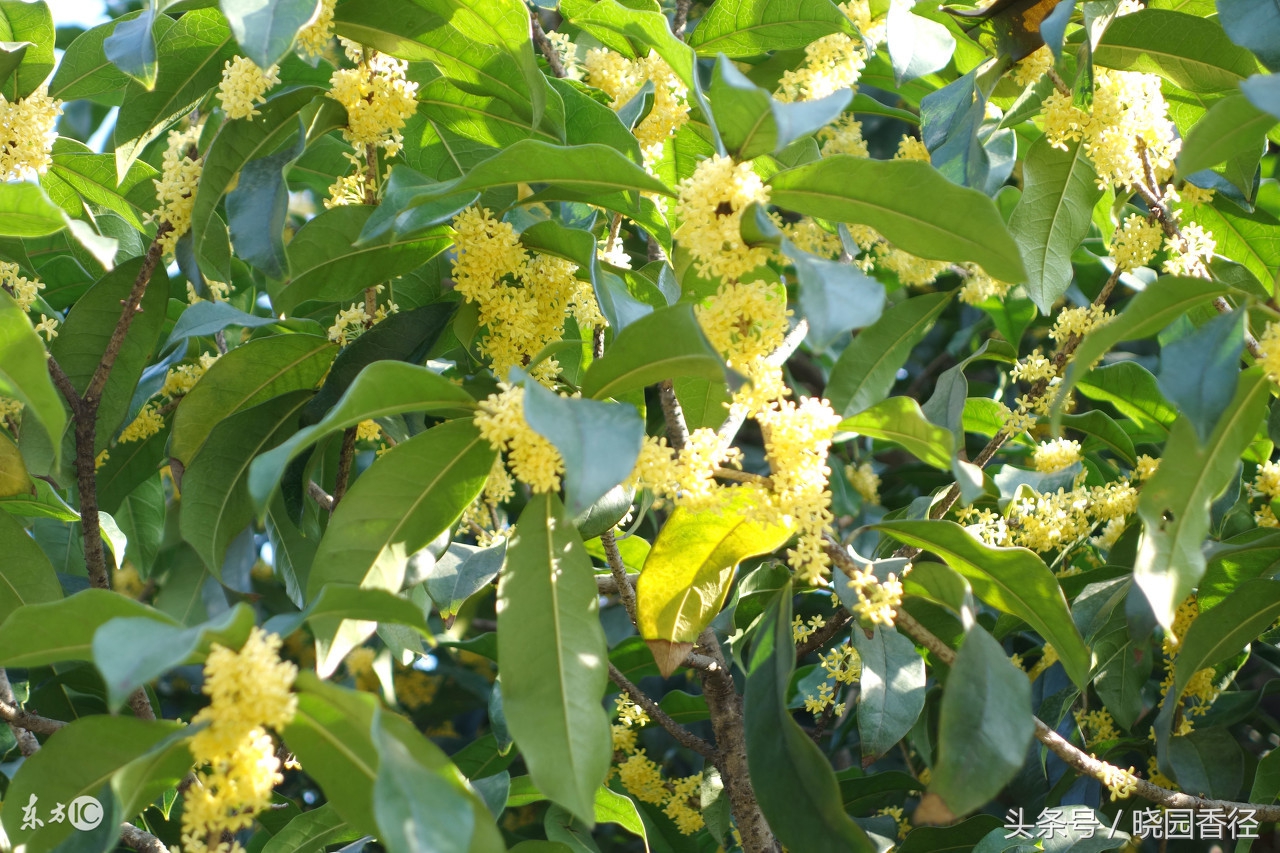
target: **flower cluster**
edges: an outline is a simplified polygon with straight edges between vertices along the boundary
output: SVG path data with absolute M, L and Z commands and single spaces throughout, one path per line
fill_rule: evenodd
M 1138 214 L 1131 214 L 1117 230 L 1113 238 L 1112 253 L 1118 267 L 1126 271 L 1147 265 L 1159 249 L 1163 234 L 1159 223 Z
M 251 118 L 260 114 L 255 106 L 265 102 L 265 94 L 271 87 L 280 84 L 279 67 L 274 65 L 265 71 L 247 57 L 239 56 L 225 62 L 217 96 L 229 120 Z
M 39 297 L 39 292 L 45 289 L 45 284 L 37 279 L 29 279 L 22 275 L 18 264 L 4 261 L 0 261 L 0 287 L 12 296 L 20 309 L 24 312 L 29 312 Z
M 398 305 L 393 301 L 377 307 L 373 315 L 368 314 L 365 302 L 350 303 L 349 308 L 340 310 L 327 332 L 328 339 L 342 346 L 346 346 L 375 325 L 385 320 L 387 316 L 398 312 Z M 376 290 L 381 291 L 385 285 L 378 285 Z
M 856 650 L 849 642 L 822 653 L 820 659 L 820 664 L 828 679 L 818 685 L 816 693 L 806 694 L 804 698 L 806 712 L 816 715 L 821 714 L 834 705 L 832 712 L 835 717 L 842 717 L 847 709 L 845 703 L 835 703 L 836 691 L 841 689 L 841 685 L 851 685 L 860 679 L 862 668 L 861 660 Z M 835 682 L 834 686 L 830 683 L 831 679 Z M 796 616 L 797 623 L 800 617 Z
M 502 384 L 500 392 L 489 396 L 480 406 L 474 420 L 481 434 L 497 451 L 506 453 L 509 467 L 517 479 L 529 485 L 534 492 L 552 492 L 559 489 L 564 467 L 563 459 L 552 443 L 532 429 L 524 418 L 523 406 L 524 388 Z
M 786 70 L 779 81 L 776 96 L 780 101 L 793 102 L 822 99 L 844 88 L 855 88 L 867 60 L 866 48 L 857 40 L 841 32 L 819 38 L 805 47 L 805 63 L 796 69 Z M 869 4 L 864 0 L 851 0 L 840 7 L 847 17 L 864 33 L 870 23 Z
M 220 356 L 206 353 L 200 355 L 197 363 L 193 364 L 179 365 L 169 370 L 159 393 L 161 396 L 173 399 L 183 396 L 191 391 L 199 380 Z
M 296 46 L 303 55 L 310 58 L 318 58 L 325 52 L 333 35 L 336 0 L 322 0 L 314 18 L 298 32 L 296 39 Z
M 668 501 L 696 512 L 715 505 L 721 489 L 714 479 L 716 469 L 722 466 L 739 464 L 741 454 L 713 429 L 701 428 L 691 432 L 684 446 L 678 453 L 670 447 L 665 437 L 646 436 L 638 459 L 628 482 L 630 486 L 647 488 L 654 496 L 656 506 Z
M 845 470 L 846 479 L 856 492 L 868 503 L 875 505 L 880 505 L 880 497 L 879 492 L 881 480 L 870 462 L 864 462 L 857 466 L 848 466 Z
M 203 159 L 197 155 L 195 147 L 200 137 L 201 126 L 193 126 L 184 131 L 172 130 L 168 136 L 168 144 L 163 160 L 161 177 L 154 180 L 158 201 L 158 208 L 147 219 L 163 224 L 167 223 L 171 228 L 161 239 L 160 243 L 164 252 L 172 252 L 179 238 L 190 229 L 196 193 L 203 166 Z
M 1078 441 L 1060 438 L 1050 441 L 1041 443 L 1034 449 L 1034 463 L 1036 471 L 1046 473 L 1053 473 L 1069 467 L 1081 461 L 1081 449 Z
M 62 102 L 49 97 L 47 86 L 42 86 L 24 98 L 12 102 L 0 95 L 0 128 L 3 132 L 0 145 L 0 179 L 7 181 L 28 180 L 46 172 L 52 162 L 51 151 L 57 136 L 55 125 L 62 112 Z
M 900 578 L 892 572 L 881 582 L 872 571 L 859 569 L 849 578 L 849 584 L 859 600 L 852 609 L 862 622 L 887 626 L 893 626 L 896 612 L 902 603 L 903 587 Z M 911 569 L 909 564 L 903 571 L 904 576 Z
M 640 801 L 661 807 L 682 834 L 691 835 L 701 829 L 704 824 L 700 809 L 699 793 L 702 782 L 702 772 L 685 777 L 664 779 L 661 768 L 647 756 L 644 749 L 638 749 L 637 730 L 649 722 L 648 715 L 623 695 L 617 701 L 620 721 L 612 726 L 612 741 L 615 761 L 620 781 L 630 794 Z
M 186 790 L 182 820 L 182 844 L 187 853 L 237 853 L 241 848 L 232 838 L 235 833 L 252 825 L 255 816 L 270 807 L 272 790 L 282 779 L 269 727 L 279 730 L 292 721 L 298 700 L 291 690 L 297 670 L 293 664 L 279 659 L 280 638 L 255 627 L 241 650 L 236 652 L 215 643 L 206 661 L 204 691 L 211 703 L 197 714 L 192 722 L 208 724 L 194 735 L 189 745 L 197 766 L 197 782 Z
M 163 429 L 164 423 L 163 417 L 158 412 L 155 403 L 150 402 L 145 404 L 133 421 L 125 427 L 117 439 L 118 443 L 124 443 L 144 440 L 158 433 Z
M 398 153 L 403 142 L 401 131 L 406 121 L 417 109 L 417 83 L 406 80 L 407 62 L 379 53 L 374 53 L 354 68 L 335 70 L 331 76 L 328 96 L 339 102 L 347 110 L 348 122 L 342 133 L 347 142 L 359 148 L 374 145 L 384 148 L 390 156 Z
M 767 263 L 771 254 L 769 248 L 748 246 L 743 242 L 740 231 L 743 210 L 753 202 L 762 205 L 768 203 L 769 192 L 749 163 L 735 164 L 732 158 L 716 155 L 700 162 L 692 174 L 679 184 L 676 215 L 680 223 L 674 234 L 689 252 L 699 275 L 734 280 Z
M 587 82 L 612 97 L 611 108 L 616 111 L 631 101 L 648 80 L 653 85 L 653 103 L 648 115 L 633 129 L 646 161 L 649 165 L 662 157 L 664 143 L 689 120 L 688 89 L 666 62 L 652 50 L 647 57 L 632 60 L 605 48 L 588 50 L 584 62 Z
M 454 288 L 469 302 L 477 305 L 479 324 L 486 329 L 479 348 L 499 377 L 505 377 L 512 367 L 523 367 L 547 345 L 562 339 L 567 315 L 573 317 L 581 330 L 604 325 L 590 282 L 577 278 L 578 266 L 561 258 L 525 251 L 513 226 L 494 217 L 487 209 L 472 207 L 461 212 L 453 221 L 456 256 L 453 265 Z M 534 377 L 547 382 L 559 373 L 558 361 L 547 358 L 531 369 Z

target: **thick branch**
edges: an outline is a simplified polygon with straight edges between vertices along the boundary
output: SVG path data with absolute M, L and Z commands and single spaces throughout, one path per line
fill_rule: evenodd
M 129 823 L 124 823 L 121 828 L 120 843 L 140 853 L 169 853 L 168 848 L 155 836 Z
M 682 451 L 688 442 L 689 433 L 683 410 L 676 395 L 673 380 L 664 380 L 659 386 L 659 396 L 663 413 L 667 428 L 668 443 L 675 451 Z
M 77 416 L 81 408 L 81 401 L 79 395 L 70 379 L 52 355 L 50 354 L 47 359 L 48 369 L 53 382 L 68 403 L 73 416 Z
M 535 9 L 531 8 L 530 13 L 531 32 L 533 41 L 538 47 L 554 76 L 561 79 L 567 77 L 567 72 L 557 50 L 544 31 Z
M 672 23 L 672 30 L 674 35 L 683 40 L 684 39 L 687 22 L 692 0 L 676 0 L 676 4 L 675 11 Z
M 627 576 L 626 570 L 616 542 L 616 537 L 613 531 L 609 530 L 600 535 L 600 539 L 606 555 L 606 560 L 615 584 L 616 591 L 632 623 L 637 624 L 636 598 L 635 593 Z
M 609 679 L 630 697 L 631 701 L 643 709 L 653 721 L 657 723 L 683 746 L 701 755 L 709 761 L 715 763 L 718 758 L 715 748 L 672 719 L 654 700 L 642 691 L 611 663 L 609 663 Z
M 351 427 L 344 431 L 340 450 L 337 475 L 332 500 L 331 511 L 337 506 L 346 492 L 349 482 L 354 461 L 357 432 L 356 427 Z
M 702 673 L 703 694 L 707 705 L 719 755 L 717 763 L 729 800 L 731 812 L 741 837 L 744 853 L 778 853 L 780 848 L 760 808 L 752 786 L 747 760 L 742 697 L 737 692 L 730 672 L 713 631 L 708 629 L 700 636 L 700 645 L 717 664 L 716 668 Z
M 38 730 L 36 721 L 52 724 L 58 722 L 29 715 L 24 711 L 17 707 L 17 702 L 5 670 L 0 667 L 0 718 L 7 722 L 17 741 L 21 754 L 28 758 L 41 748 L 33 732 L 45 728 L 42 724 Z M 65 724 L 58 724 L 53 730 Z M 47 734 L 52 731 L 42 731 Z

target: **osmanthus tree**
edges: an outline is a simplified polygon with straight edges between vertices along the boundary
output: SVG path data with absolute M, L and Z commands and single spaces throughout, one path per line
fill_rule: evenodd
M 1267 0 L 999 0 L 985 10 L 870 0 L 726 0 L 664 7 L 642 0 L 152 0 L 88 30 L 57 26 L 45 2 L 0 3 L 0 719 L 0 849 L 285 853 L 378 845 L 394 853 L 629 851 L 1136 850 L 1176 818 L 1220 839 L 1280 821 L 1280 755 L 1271 695 L 1280 656 L 1278 408 L 1280 241 L 1280 8 Z

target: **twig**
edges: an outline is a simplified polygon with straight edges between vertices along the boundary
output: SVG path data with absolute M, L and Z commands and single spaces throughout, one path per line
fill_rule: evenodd
M 551 71 L 555 77 L 563 79 L 567 76 L 567 72 L 557 50 L 544 31 L 535 9 L 530 8 L 530 18 L 532 38 L 546 60 Z
M 626 570 L 616 542 L 616 536 L 611 529 L 601 534 L 600 538 L 605 552 L 607 563 L 614 581 L 618 596 L 632 623 L 637 625 L 636 596 L 627 576 Z
M 799 661 L 809 654 L 821 648 L 844 629 L 852 619 L 852 614 L 843 607 L 839 607 L 834 615 L 829 617 L 823 627 L 818 629 L 803 642 L 796 647 L 796 656 Z
M 770 477 L 749 472 L 741 471 L 733 468 L 717 467 L 714 471 L 714 477 L 741 483 L 747 483 L 760 486 L 767 489 L 772 487 L 772 481 Z
M 339 457 L 337 477 L 332 498 L 331 512 L 335 509 L 347 490 L 354 461 L 357 432 L 356 427 L 350 427 L 344 431 Z
M 332 512 L 334 505 L 334 498 L 326 492 L 317 484 L 313 481 L 309 481 L 307 485 L 307 493 L 314 499 L 315 499 L 321 508 L 328 512 Z
M 81 402 L 79 395 L 70 379 L 60 366 L 54 357 L 50 354 L 47 360 L 48 369 L 53 382 L 69 404 L 73 416 L 77 416 L 81 408 Z
M 677 0 L 672 25 L 672 30 L 674 35 L 682 40 L 684 39 L 687 22 L 692 0 Z
M 140 853 L 168 853 L 168 848 L 155 836 L 129 823 L 124 823 L 121 828 L 120 843 Z
M 609 663 L 609 676 L 611 681 L 630 697 L 631 701 L 643 709 L 653 721 L 657 723 L 683 746 L 701 755 L 709 761 L 716 763 L 719 757 L 714 747 L 675 721 L 662 709 L 660 705 L 642 691 L 625 676 L 613 663 Z
M 1280 804 L 1260 804 L 1211 799 L 1173 791 L 1134 776 L 1136 782 L 1135 793 L 1142 798 L 1169 808 L 1200 810 L 1214 809 L 1251 811 L 1259 822 L 1280 822 Z M 1106 774 L 1107 765 L 1073 745 L 1038 718 L 1033 717 L 1035 725 L 1035 737 L 1065 762 L 1080 773 L 1101 781 Z M 895 617 L 895 625 L 927 649 L 941 662 L 950 666 L 956 662 L 956 652 L 903 610 L 899 609 Z

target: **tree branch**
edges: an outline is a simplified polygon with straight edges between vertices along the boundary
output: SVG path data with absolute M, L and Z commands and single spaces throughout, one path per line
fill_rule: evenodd
M 334 507 L 334 498 L 326 492 L 317 484 L 313 481 L 308 481 L 307 488 L 307 493 L 314 499 L 315 499 L 321 508 L 328 512 L 332 512 Z
M 653 721 L 657 723 L 683 746 L 699 754 L 712 763 L 716 763 L 719 758 L 715 748 L 672 719 L 657 703 L 634 684 L 613 664 L 609 662 L 609 676 L 611 681 L 630 697 L 631 701 L 643 709 Z
M 549 68 L 554 76 L 562 79 L 567 76 L 567 72 L 557 50 L 546 34 L 537 15 L 536 9 L 530 8 L 530 18 L 532 38 L 547 62 Z
M 155 836 L 129 823 L 124 823 L 121 828 L 120 843 L 140 853 L 169 853 L 168 848 Z
M 615 584 L 616 591 L 632 623 L 637 625 L 637 613 L 635 592 L 629 579 L 617 545 L 616 537 L 612 529 L 601 534 L 600 539 L 606 555 L 606 560 Z
M 674 384 L 672 380 L 665 380 L 659 384 L 659 397 L 667 429 L 668 444 L 677 452 L 683 450 L 688 443 L 689 431 L 682 408 L 674 389 Z
M 45 728 L 44 723 L 54 724 L 58 722 L 28 714 L 17 706 L 17 702 L 5 670 L 0 667 L 0 716 L 9 726 L 17 741 L 21 754 L 28 758 L 40 749 L 40 744 L 33 733 Z M 40 732 L 47 734 L 64 724 L 57 724 L 51 730 Z
M 78 415 L 81 408 L 81 402 L 79 395 L 70 379 L 53 356 L 49 354 L 47 360 L 48 369 L 53 382 L 68 403 L 73 417 Z
M 330 510 L 332 512 L 346 493 L 354 461 L 357 432 L 357 427 L 350 427 L 343 432 L 342 444 L 340 450 L 337 475 Z

